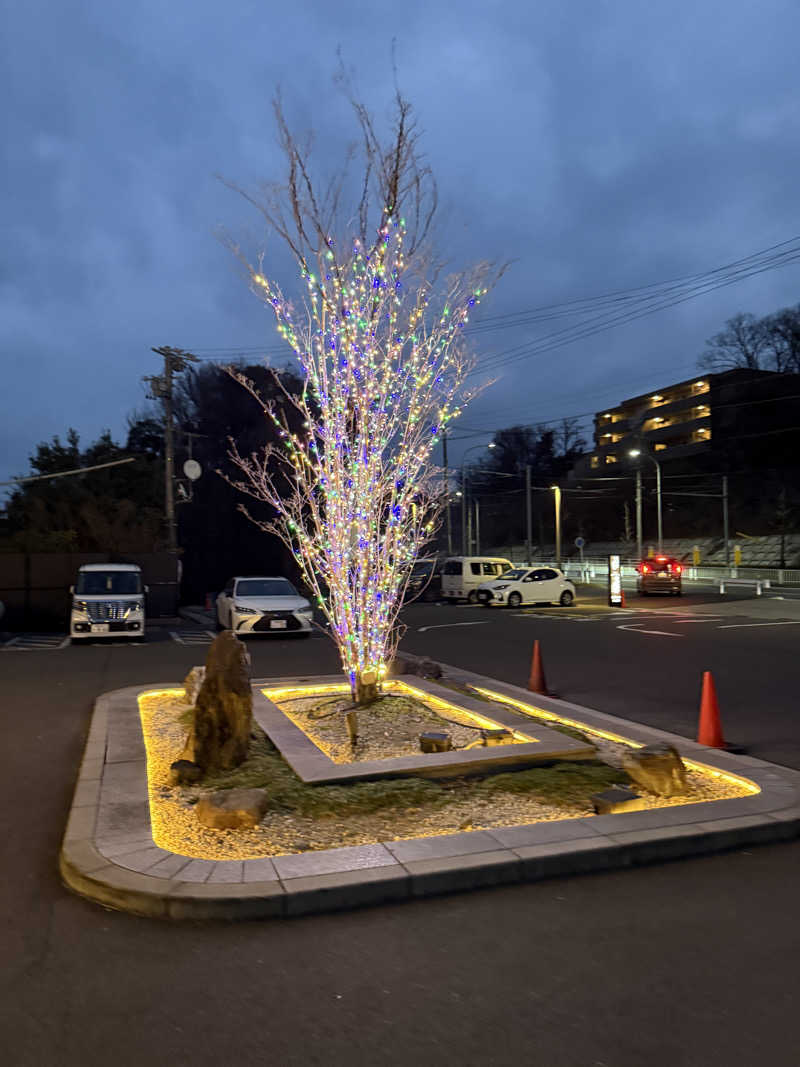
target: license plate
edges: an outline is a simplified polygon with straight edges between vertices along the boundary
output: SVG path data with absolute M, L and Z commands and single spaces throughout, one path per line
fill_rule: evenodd
M 270 620 L 270 629 L 287 629 L 287 620 Z
M 666 578 L 669 576 L 667 571 L 659 572 L 659 577 L 662 578 Z
M 91 629 L 91 633 L 109 633 L 109 625 L 106 623 L 93 623 Z

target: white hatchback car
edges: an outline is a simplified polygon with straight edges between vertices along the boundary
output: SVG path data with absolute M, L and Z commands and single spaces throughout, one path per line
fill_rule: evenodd
M 231 628 L 237 635 L 273 633 L 294 633 L 306 637 L 310 635 L 313 621 L 313 609 L 309 601 L 301 596 L 289 581 L 282 577 L 237 577 L 231 579 L 216 599 L 216 621 L 218 629 Z
M 516 567 L 506 572 L 500 579 L 485 583 L 478 588 L 478 602 L 486 606 L 507 606 L 515 608 L 525 604 L 547 603 L 568 606 L 575 602 L 575 586 L 568 580 L 560 569 L 550 566 L 536 566 L 534 567 Z

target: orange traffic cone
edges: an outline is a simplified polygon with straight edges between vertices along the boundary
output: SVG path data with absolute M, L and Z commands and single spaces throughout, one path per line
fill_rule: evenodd
M 535 640 L 533 650 L 530 674 L 527 688 L 530 691 L 544 695 L 548 695 L 548 691 L 541 656 L 539 640 Z
M 711 671 L 707 671 L 703 673 L 702 691 L 697 742 L 707 746 L 722 749 L 726 747 L 723 737 L 717 696 L 713 677 Z

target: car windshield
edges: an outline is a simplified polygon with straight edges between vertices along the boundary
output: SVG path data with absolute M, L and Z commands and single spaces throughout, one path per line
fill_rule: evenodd
M 505 571 L 505 572 L 502 576 L 502 580 L 515 581 L 522 580 L 528 573 L 528 571 L 524 569 L 516 568 Z
M 411 572 L 411 576 L 415 578 L 426 577 L 432 573 L 434 565 L 432 561 L 418 561 L 414 563 Z
M 86 595 L 125 595 L 138 594 L 142 592 L 141 575 L 139 571 L 108 571 L 79 571 L 76 587 L 76 593 Z
M 281 578 L 277 579 L 248 579 L 237 582 L 235 593 L 236 598 L 261 597 L 272 597 L 297 596 L 297 591 L 288 580 Z
M 647 566 L 648 570 L 656 572 L 665 570 L 670 571 L 676 568 L 678 565 L 677 561 L 673 559 L 664 559 L 650 558 L 642 562 L 643 566 Z

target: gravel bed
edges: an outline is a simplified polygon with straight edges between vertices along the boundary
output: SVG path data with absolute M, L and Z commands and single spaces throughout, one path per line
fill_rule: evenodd
M 419 735 L 427 731 L 447 732 L 450 736 L 455 749 L 462 748 L 481 738 L 481 730 L 465 716 L 460 716 L 456 710 L 446 719 L 414 697 L 388 694 L 370 706 L 357 709 L 358 739 L 355 749 L 350 745 L 344 713 L 354 709 L 349 695 L 321 700 L 319 696 L 281 700 L 277 705 L 334 762 L 340 764 L 383 759 L 420 754 Z
M 178 720 L 187 707 L 178 696 L 143 694 L 139 700 L 148 760 L 148 784 L 153 835 L 156 845 L 188 857 L 216 860 L 244 859 L 457 832 L 588 816 L 593 814 L 590 789 L 576 790 L 574 795 L 554 803 L 532 793 L 510 793 L 481 790 L 474 780 L 457 780 L 442 785 L 446 792 L 442 803 L 414 805 L 363 813 L 310 818 L 285 811 L 270 810 L 257 828 L 242 830 L 217 830 L 199 825 L 193 806 L 206 789 L 199 787 L 178 788 L 169 785 L 169 766 L 182 749 L 187 729 Z M 745 795 L 743 788 L 687 768 L 690 787 L 689 796 L 668 800 L 648 797 L 648 807 L 658 807 Z M 599 745 L 603 759 L 618 760 L 626 747 L 603 741 Z

